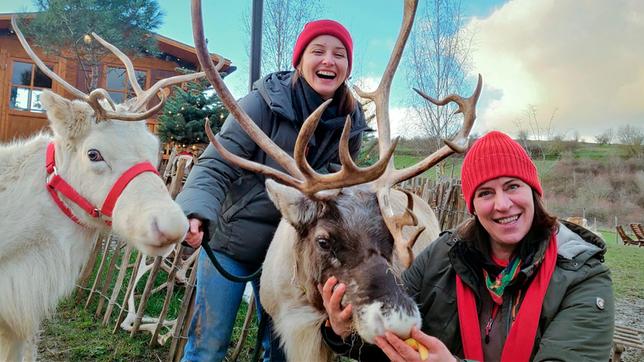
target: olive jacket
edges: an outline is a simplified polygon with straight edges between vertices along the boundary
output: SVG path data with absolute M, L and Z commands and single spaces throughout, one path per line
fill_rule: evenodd
M 262 263 L 281 216 L 266 193 L 264 176 L 230 165 L 216 150 L 213 146 L 209 145 L 191 171 L 184 187 L 176 200 L 189 218 L 197 218 L 203 221 L 205 231 L 204 240 L 208 240 L 212 248 L 248 265 L 257 267 Z M 292 80 L 293 72 L 275 72 L 255 82 L 253 90 L 239 101 L 241 107 L 259 127 L 283 150 L 292 155 L 296 139 L 303 122 L 324 100 L 301 78 L 293 84 Z M 307 159 L 313 168 L 324 173 L 339 163 L 338 144 L 346 117 L 339 115 L 334 101 L 323 114 L 317 128 L 308 145 Z M 282 171 L 282 167 L 264 153 L 230 115 L 215 138 L 228 150 L 239 156 Z M 351 115 L 352 122 L 348 149 L 355 160 L 360 147 L 362 131 L 368 130 L 362 109 L 358 105 Z
M 610 271 L 603 263 L 606 246 L 603 240 L 593 233 L 577 225 L 561 221 L 557 235 L 558 254 L 556 266 L 545 296 L 531 359 L 535 361 L 607 361 L 611 350 L 614 325 L 614 301 Z M 473 288 L 476 296 L 482 338 L 484 328 L 489 316 L 491 298 L 485 288 L 480 267 L 473 267 L 472 256 L 464 257 L 469 251 L 464 241 L 459 239 L 454 232 L 446 231 L 418 256 L 411 267 L 402 274 L 404 283 L 418 304 L 422 320 L 422 331 L 440 339 L 455 356 L 463 358 L 463 351 L 456 300 L 456 274 L 460 275 L 464 283 Z M 522 267 L 520 274 L 507 288 L 501 308 L 496 336 L 492 336 L 492 354 L 499 356 L 510 328 L 513 316 L 512 307 L 519 290 L 524 290 L 528 283 L 535 274 L 535 263 Z M 368 361 L 388 360 L 379 348 L 362 342 L 356 335 L 350 337 L 349 342 L 344 342 L 329 328 L 323 328 L 322 332 L 325 340 L 333 350 L 359 360 Z M 548 243 L 543 241 L 533 260 L 540 260 Z

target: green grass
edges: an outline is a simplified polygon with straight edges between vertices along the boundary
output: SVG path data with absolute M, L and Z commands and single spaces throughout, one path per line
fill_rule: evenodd
M 573 152 L 574 157 L 577 158 L 584 159 L 582 158 L 597 160 L 605 159 L 613 157 L 625 157 L 627 153 L 626 147 L 622 145 L 603 145 L 588 143 L 579 143 L 577 147 Z
M 433 167 L 421 174 L 421 177 L 427 177 L 433 180 L 436 179 L 437 173 L 449 177 L 453 174 L 453 177 L 460 177 L 462 158 L 453 157 L 449 157 Z M 397 170 L 414 165 L 424 159 L 424 157 L 405 154 L 394 154 L 394 164 Z
M 461 168 L 463 159 L 459 157 L 449 157 L 423 173 L 420 177 L 428 177 L 432 179 L 436 178 L 437 171 L 447 177 L 452 177 L 459 178 L 461 173 Z M 423 157 L 403 154 L 394 154 L 394 164 L 397 170 L 399 169 L 411 166 L 417 163 L 423 159 Z M 551 171 L 558 161 L 558 160 L 541 159 L 535 160 L 535 164 L 541 176 L 544 175 Z
M 73 298 L 68 298 L 60 304 L 55 315 L 44 323 L 39 346 L 39 359 L 47 361 L 152 361 L 165 360 L 168 352 L 168 347 L 148 347 L 150 334 L 139 333 L 130 339 L 129 333 L 121 329 L 117 330 L 116 334 L 112 334 L 113 323 L 108 326 L 101 326 L 99 321 L 94 320 L 92 307 L 87 310 L 76 304 Z
M 106 361 L 167 361 L 171 339 L 163 346 L 148 346 L 152 334 L 145 332 L 139 332 L 133 337 L 126 331 L 119 328 L 113 335 L 112 330 L 114 326 L 113 322 L 106 326 L 102 326 L 100 320 L 95 320 L 93 314 L 96 307 L 95 302 L 86 310 L 80 305 L 76 304 L 74 298 L 70 297 L 62 301 L 59 305 L 55 315 L 43 323 L 39 347 L 39 360 L 48 361 Z M 256 317 L 249 328 L 249 335 L 237 360 L 241 362 L 250 362 L 253 354 L 257 330 Z M 242 302 L 233 331 L 228 356 L 232 353 L 241 333 L 244 319 L 247 309 L 247 304 Z
M 98 302 L 98 294 L 94 295 L 87 309 L 83 309 L 88 292 L 84 292 L 80 303 L 76 303 L 74 295 L 62 301 L 52 317 L 43 323 L 39 347 L 39 359 L 49 361 L 167 361 L 171 339 L 163 346 L 149 347 L 151 333 L 140 331 L 130 338 L 130 333 L 120 328 L 112 333 L 119 311 L 115 306 L 108 324 L 104 327 L 101 323 L 107 304 L 106 300 L 99 318 L 94 317 Z M 249 331 L 249 335 L 237 360 L 242 362 L 251 360 L 257 332 L 257 322 L 255 317 Z M 162 309 L 166 293 L 164 289 L 150 296 L 144 315 L 158 316 Z M 176 319 L 182 302 L 184 288 L 175 285 L 175 290 L 169 306 L 167 319 Z M 233 331 L 229 352 L 231 354 L 240 336 L 247 307 L 246 303 L 242 302 Z M 117 303 L 121 304 L 128 282 L 131 277 L 132 269 L 128 269 Z M 154 287 L 159 286 L 167 280 L 168 274 L 161 269 L 155 278 Z M 136 285 L 137 303 L 147 281 L 149 272 Z M 115 254 L 110 254 L 105 262 L 97 288 L 101 288 L 111 257 Z M 118 272 L 115 268 L 112 278 L 112 284 L 105 294 L 110 297 Z M 116 266 L 121 264 L 122 253 L 117 253 Z M 99 254 L 92 280 L 96 275 L 101 256 Z M 133 264 L 136 260 L 136 253 L 132 253 L 129 261 Z M 168 328 L 164 328 L 161 333 L 166 333 Z
M 607 252 L 605 256 L 605 261 L 611 271 L 616 298 L 620 299 L 631 298 L 644 298 L 644 268 L 641 267 L 644 263 L 644 248 L 631 245 L 623 245 L 617 236 L 614 230 L 602 230 L 602 234 L 607 246 Z

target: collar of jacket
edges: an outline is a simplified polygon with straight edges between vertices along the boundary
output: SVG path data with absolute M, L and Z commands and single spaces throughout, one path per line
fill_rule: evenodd
M 455 271 L 461 277 L 462 281 L 473 289 L 479 298 L 480 296 L 480 290 L 484 283 L 482 269 L 484 268 L 494 276 L 502 269 L 494 264 L 489 256 L 486 256 L 484 251 L 477 249 L 474 244 L 458 237 L 454 234 L 455 239 L 453 245 L 448 254 Z M 532 277 L 533 277 L 545 253 L 549 241 L 550 235 L 539 236 L 535 236 L 528 234 L 522 242 L 526 242 L 527 238 L 533 238 L 534 242 L 529 242 L 536 247 L 523 256 L 522 261 L 523 265 L 519 274 L 509 285 L 509 288 L 518 283 L 524 283 Z

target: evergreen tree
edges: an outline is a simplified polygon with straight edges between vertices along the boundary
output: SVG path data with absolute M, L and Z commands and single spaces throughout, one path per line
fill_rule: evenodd
M 186 83 L 185 89 L 175 85 L 173 93 L 166 102 L 159 118 L 158 134 L 162 141 L 185 145 L 209 142 L 204 127 L 206 117 L 209 118 L 213 132 L 217 133 L 229 113 L 215 92 L 205 92 L 211 84 L 205 79 L 200 79 Z

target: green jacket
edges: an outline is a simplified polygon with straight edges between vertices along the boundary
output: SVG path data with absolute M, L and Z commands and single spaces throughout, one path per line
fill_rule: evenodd
M 557 235 L 558 251 L 557 263 L 545 296 L 532 356 L 532 361 L 607 361 L 611 349 L 614 324 L 614 301 L 610 272 L 603 262 L 606 246 L 601 238 L 580 226 L 562 221 Z M 422 331 L 440 339 L 454 355 L 463 358 L 463 352 L 456 301 L 456 272 L 474 290 L 477 298 L 477 310 L 482 311 L 491 299 L 485 290 L 480 267 L 473 267 L 469 258 L 463 258 L 465 243 L 452 232 L 444 233 L 416 258 L 412 266 L 404 272 L 402 277 L 407 288 L 418 304 L 422 319 Z M 327 328 L 323 328 L 323 334 L 328 344 L 337 352 L 364 361 L 388 360 L 376 346 L 364 345 L 355 335 L 351 344 L 343 343 Z M 504 298 L 513 298 L 520 287 L 535 274 L 535 265 L 529 264 L 522 268 L 520 275 L 507 289 Z M 504 302 L 500 314 L 499 332 L 504 340 L 510 327 L 512 302 Z M 538 261 L 548 243 L 544 242 L 533 259 Z M 479 314 L 482 329 L 488 318 Z

